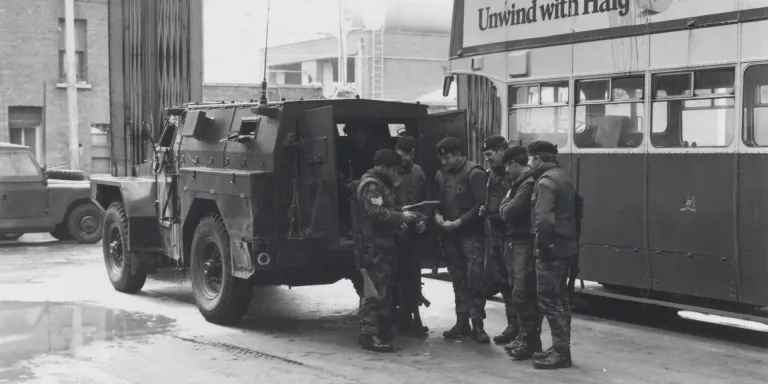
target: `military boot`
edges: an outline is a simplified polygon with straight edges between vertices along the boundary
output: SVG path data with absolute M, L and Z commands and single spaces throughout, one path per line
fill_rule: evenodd
M 535 369 L 549 369 L 570 368 L 572 364 L 571 356 L 569 347 L 553 347 L 548 355 L 542 359 L 534 359 L 533 365 Z
M 472 319 L 472 325 L 471 336 L 472 340 L 478 343 L 485 344 L 490 342 L 490 338 L 484 330 L 483 319 Z
M 540 337 L 532 337 L 520 338 L 520 343 L 511 349 L 507 351 L 512 358 L 516 360 L 525 360 L 529 359 L 534 356 L 535 352 L 541 352 L 542 348 Z
M 372 351 L 377 352 L 393 352 L 393 347 L 391 344 L 384 342 L 376 335 L 365 334 L 361 334 L 358 341 L 363 349 Z
M 504 350 L 508 352 L 515 348 L 521 343 L 522 343 L 522 335 L 518 334 L 518 336 L 512 341 L 504 346 Z
M 531 356 L 535 359 L 540 360 L 546 359 L 545 358 L 552 352 L 553 348 L 552 346 L 542 352 L 536 352 Z
M 392 323 L 390 317 L 380 317 L 379 323 L 380 323 L 379 329 L 379 333 L 377 335 L 382 342 L 386 343 L 390 343 L 394 337 L 394 333 L 392 329 Z
M 516 319 L 508 317 L 508 325 L 504 331 L 499 335 L 498 335 L 493 338 L 493 342 L 496 344 L 504 344 L 509 343 L 513 341 L 518 337 L 519 329 L 516 323 Z
M 458 338 L 462 336 L 467 336 L 471 334 L 471 330 L 469 322 L 468 314 L 457 314 L 457 321 L 455 325 L 449 330 L 442 333 L 445 338 L 452 339 Z

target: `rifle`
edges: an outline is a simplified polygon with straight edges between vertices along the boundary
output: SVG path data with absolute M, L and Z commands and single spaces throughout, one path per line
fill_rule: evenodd
M 353 248 L 356 266 L 361 274 L 363 281 L 363 298 L 378 298 L 378 293 L 365 267 L 366 263 L 366 257 L 362 243 L 362 236 L 358 221 L 358 214 L 357 193 L 355 192 L 349 200 L 350 202 L 350 210 L 352 222 Z M 350 162 L 350 172 L 352 171 Z
M 431 276 L 433 277 L 437 277 L 438 275 L 438 268 L 441 257 L 443 254 L 443 247 L 442 240 L 440 236 L 438 236 L 437 239 L 438 244 L 437 255 L 433 266 L 431 272 Z

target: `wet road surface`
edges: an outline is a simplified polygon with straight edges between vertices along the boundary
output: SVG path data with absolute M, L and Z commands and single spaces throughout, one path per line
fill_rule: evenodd
M 445 341 L 440 334 L 454 323 L 452 291 L 448 282 L 425 279 L 425 295 L 433 302 L 430 308 L 422 309 L 425 322 L 431 329 L 427 340 L 397 337 L 395 354 L 378 354 L 361 350 L 356 343 L 358 324 L 356 316 L 357 300 L 349 280 L 318 287 L 256 287 L 248 316 L 236 327 L 222 327 L 205 322 L 195 306 L 188 281 L 182 272 L 167 272 L 148 281 L 140 295 L 124 295 L 111 289 L 104 268 L 100 245 L 90 246 L 52 242 L 48 237 L 26 235 L 19 243 L 0 243 L 0 383 L 237 383 L 252 382 L 283 383 L 464 383 L 469 382 L 582 383 L 768 383 L 768 347 L 761 335 L 741 332 L 735 337 L 718 337 L 730 333 L 722 327 L 710 328 L 647 311 L 635 313 L 636 307 L 610 304 L 573 316 L 573 369 L 553 371 L 535 371 L 529 362 L 512 362 L 499 345 L 477 345 L 468 340 Z M 491 337 L 501 331 L 505 325 L 503 305 L 496 301 L 488 301 L 486 327 Z M 543 344 L 549 344 L 547 329 Z

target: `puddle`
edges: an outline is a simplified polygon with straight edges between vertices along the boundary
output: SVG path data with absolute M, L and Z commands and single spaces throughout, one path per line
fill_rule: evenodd
M 86 304 L 78 304 L 43 302 L 0 302 L 0 372 L 19 362 L 33 358 L 39 355 L 56 352 L 73 351 L 97 342 L 107 342 L 169 332 L 176 321 L 166 317 L 135 312 L 120 311 Z

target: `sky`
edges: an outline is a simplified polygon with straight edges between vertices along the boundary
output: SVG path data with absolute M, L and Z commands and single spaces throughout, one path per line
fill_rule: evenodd
M 267 0 L 204 0 L 204 83 L 260 83 L 263 77 L 262 65 L 264 58 L 259 56 L 259 50 L 265 46 Z M 270 0 L 269 46 L 274 46 L 323 37 L 329 34 L 338 35 L 338 0 Z M 413 10 L 416 14 L 432 13 L 432 16 L 450 25 L 452 0 L 342 0 L 342 4 L 348 15 L 363 15 L 368 8 L 374 11 L 368 13 L 369 19 L 386 12 L 380 12 L 383 6 L 397 6 L 404 10 Z
M 204 59 L 205 83 L 260 83 L 263 77 L 262 67 L 263 57 L 259 57 L 259 50 L 265 46 L 267 0 L 204 0 Z M 273 46 L 322 37 L 338 30 L 338 5 L 335 0 L 271 0 L 270 7 L 269 46 Z

